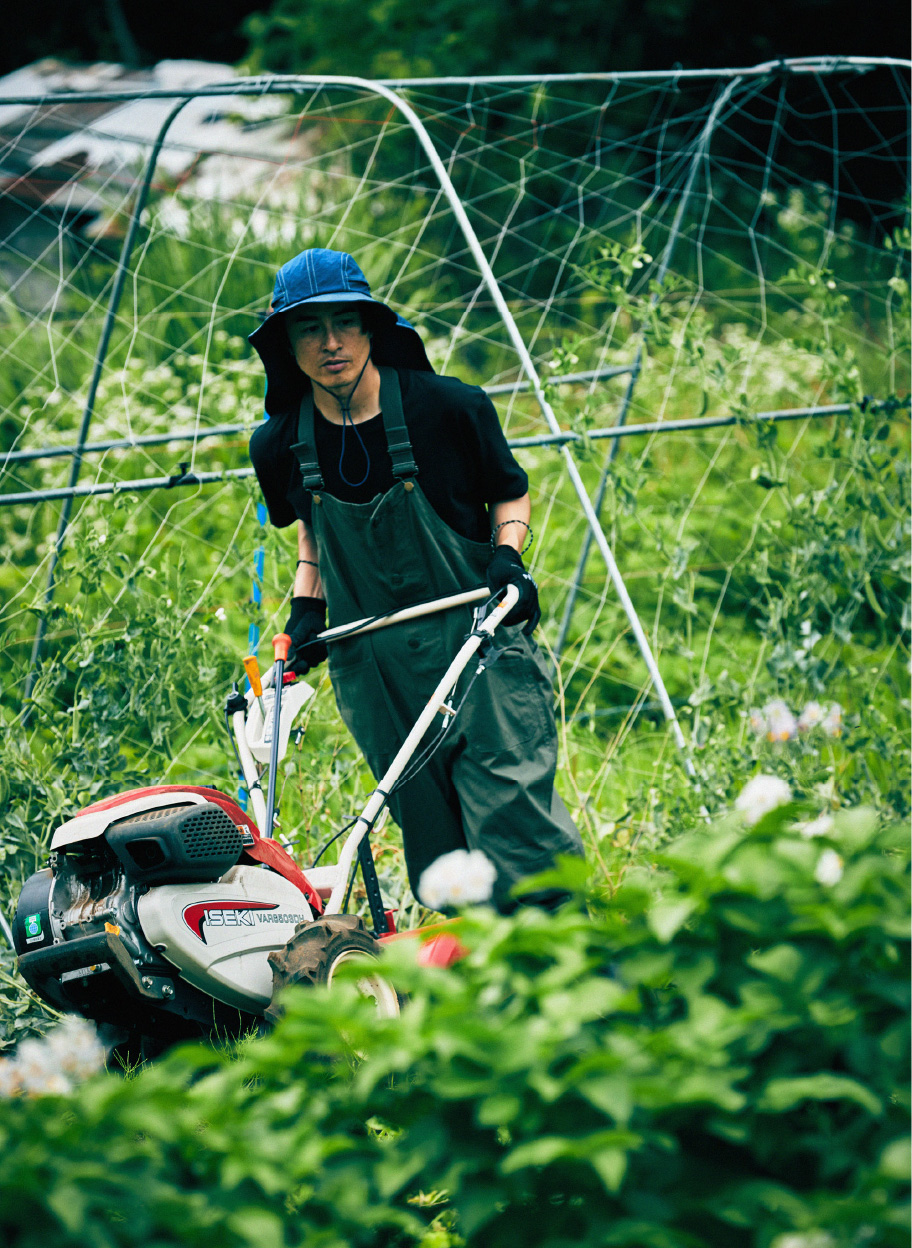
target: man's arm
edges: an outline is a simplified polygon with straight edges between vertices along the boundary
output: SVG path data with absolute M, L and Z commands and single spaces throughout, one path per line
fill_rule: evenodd
M 298 563 L 295 571 L 289 617 L 284 630 L 291 638 L 293 648 L 289 657 L 290 670 L 302 676 L 327 657 L 326 644 L 315 639 L 326 628 L 326 604 L 318 564 L 318 548 L 310 525 L 298 520 Z
M 318 567 L 319 557 L 317 545 L 312 529 L 307 523 L 298 519 L 298 560 L 309 561 L 297 565 L 292 591 L 294 597 L 305 597 L 321 599 L 325 597 Z M 508 528 L 517 528 L 522 527 L 512 525 Z
M 508 545 L 518 552 L 526 546 L 530 532 L 529 525 L 531 514 L 530 496 L 527 491 L 522 497 L 493 504 L 490 509 L 493 546 Z
M 486 572 L 488 586 L 494 594 L 510 583 L 519 590 L 519 600 L 503 622 L 508 625 L 527 622 L 523 632 L 530 636 L 541 617 L 536 583 L 524 567 L 520 552 L 530 536 L 529 522 L 531 511 L 529 493 L 522 497 L 493 504 L 490 509 L 493 542 L 495 550 Z

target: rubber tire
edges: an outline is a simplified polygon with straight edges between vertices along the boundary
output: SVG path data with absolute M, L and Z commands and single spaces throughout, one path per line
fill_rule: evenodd
M 267 1021 L 274 1024 L 282 1016 L 283 1008 L 277 998 L 289 984 L 331 985 L 335 968 L 353 955 L 379 956 L 380 944 L 367 930 L 363 919 L 353 915 L 341 914 L 322 917 L 311 922 L 300 924 L 291 938 L 282 949 L 271 953 L 268 959 L 273 971 L 273 998 L 265 1013 Z M 381 976 L 368 973 L 358 980 L 359 990 L 376 1001 L 379 1018 L 391 1018 L 399 1015 L 398 999 L 394 990 Z

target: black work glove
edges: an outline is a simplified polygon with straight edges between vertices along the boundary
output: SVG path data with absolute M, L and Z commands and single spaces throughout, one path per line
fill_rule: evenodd
M 291 598 L 291 613 L 284 630 L 291 638 L 292 644 L 285 670 L 294 672 L 298 675 L 303 675 L 327 658 L 327 643 L 314 640 L 326 627 L 326 601 L 317 598 L 302 596 Z
M 536 582 L 525 569 L 521 556 L 515 549 L 507 544 L 500 544 L 486 570 L 486 581 L 492 592 L 496 592 L 511 584 L 519 589 L 519 600 L 503 621 L 506 626 L 528 621 L 523 631 L 525 635 L 530 636 L 541 618 Z

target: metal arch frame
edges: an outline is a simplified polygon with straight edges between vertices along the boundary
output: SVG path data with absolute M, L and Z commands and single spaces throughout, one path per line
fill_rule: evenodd
M 145 98 L 172 98 L 176 101 L 160 129 L 151 152 L 118 263 L 71 467 L 70 484 L 58 526 L 44 599 L 46 609 L 54 596 L 57 564 L 63 548 L 97 392 L 141 217 L 145 208 L 157 159 L 173 121 L 191 99 L 201 96 L 295 93 L 305 89 L 349 88 L 385 99 L 408 123 L 429 160 L 527 376 L 546 422 L 555 437 L 563 435 L 529 352 L 457 192 L 425 126 L 409 103 L 392 88 L 450 82 L 454 85 L 489 82 L 499 84 L 531 82 L 717 79 L 731 79 L 714 106 L 692 161 L 690 177 L 675 220 L 676 227 L 683 214 L 700 157 L 721 109 L 744 77 L 754 79 L 787 69 L 799 73 L 831 72 L 848 69 L 863 72 L 878 65 L 909 65 L 895 58 L 803 58 L 799 60 L 769 62 L 741 71 L 719 70 L 501 77 L 441 80 L 411 79 L 372 81 L 353 76 L 273 76 L 258 80 L 236 80 L 199 89 L 80 93 L 80 100 L 112 101 Z M 623 607 L 688 773 L 695 775 L 686 742 L 651 648 L 567 442 L 559 447 L 589 527 L 586 555 L 592 539 L 596 542 Z M 25 689 L 26 702 L 34 688 L 46 626 L 46 613 L 39 617 Z M 69 94 L 4 97 L 0 103 L 47 105 L 73 98 Z M 628 394 L 632 392 L 637 373 L 632 373 Z
M 733 78 L 715 102 L 704 126 L 693 145 L 693 151 L 683 189 L 656 275 L 654 291 L 650 299 L 650 309 L 658 304 L 661 288 L 665 281 L 696 178 L 698 167 L 707 154 L 711 138 L 724 108 L 744 79 L 739 76 Z M 590 527 L 585 536 L 574 575 L 567 597 L 556 643 L 554 649 L 555 661 L 559 663 L 567 638 L 577 597 L 579 593 L 592 545 L 592 531 Z M 635 356 L 616 422 L 619 427 L 625 424 L 635 388 L 641 372 L 646 332 L 644 328 L 640 333 Z M 604 501 L 610 470 L 620 448 L 620 439 L 614 438 L 603 464 L 593 503 L 594 514 L 599 518 Z
M 451 85 L 456 86 L 497 86 L 592 82 L 622 83 L 627 82 L 679 82 L 758 77 L 785 71 L 799 75 L 830 74 L 840 72 L 865 73 L 877 68 L 912 69 L 912 59 L 891 57 L 829 56 L 778 59 L 740 68 L 683 69 L 640 71 L 616 71 L 522 75 L 488 75 L 439 78 L 425 77 L 368 80 L 335 76 L 265 75 L 194 88 L 133 88 L 103 91 L 0 95 L 0 105 L 48 105 L 71 102 L 75 98 L 85 102 L 124 102 L 136 99 L 189 99 L 204 96 L 282 93 L 322 86 L 366 86 L 370 89 Z
M 132 253 L 140 221 L 146 205 L 158 157 L 171 124 L 193 96 L 187 96 L 176 103 L 163 123 L 149 157 L 119 259 L 106 312 L 72 460 L 69 481 L 70 492 L 65 496 L 50 561 L 42 612 L 39 616 L 24 690 L 25 712 L 22 720 L 26 726 L 30 715 L 29 701 L 37 678 L 39 661 L 47 626 L 47 610 L 54 596 L 56 585 L 56 572 L 72 513 L 75 488 L 77 484 L 99 385 L 126 279 L 127 269 Z
M 535 398 L 552 433 L 558 436 L 562 431 L 544 392 L 535 365 L 463 205 L 424 124 L 409 103 L 388 86 L 353 76 L 300 77 L 294 78 L 296 88 L 338 87 L 354 89 L 386 99 L 408 122 L 433 169 L 531 385 Z M 617 593 L 689 774 L 695 774 L 686 742 L 657 663 L 622 576 L 590 500 L 569 446 L 563 443 L 560 451 L 578 499 Z M 138 227 L 147 200 L 155 165 L 171 124 L 188 101 L 198 93 L 188 90 L 168 114 L 160 129 L 146 167 L 143 183 L 123 246 L 109 303 L 70 474 L 70 488 L 76 486 L 98 386 L 110 340 Z M 50 604 L 55 590 L 57 564 L 60 557 L 73 506 L 73 494 L 67 494 L 61 514 L 44 599 L 45 610 Z M 39 617 L 25 689 L 26 702 L 34 689 L 46 626 L 46 613 Z M 262 87 L 263 93 L 290 87 L 289 81 L 273 79 Z M 727 99 L 739 78 L 722 95 Z M 245 93 L 257 91 L 251 85 Z M 230 86 L 237 93 L 237 83 Z

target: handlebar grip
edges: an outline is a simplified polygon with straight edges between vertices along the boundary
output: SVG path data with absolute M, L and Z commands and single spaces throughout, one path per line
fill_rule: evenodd
M 292 644 L 292 639 L 287 633 L 280 633 L 275 635 L 272 642 L 276 662 L 287 660 L 289 650 Z
M 519 599 L 519 589 L 514 584 L 507 584 L 501 591 L 501 596 L 498 605 L 502 606 L 507 605 L 510 610 L 515 606 Z
M 254 654 L 243 659 L 243 665 L 253 692 L 256 697 L 262 697 L 262 688 L 261 677 L 257 658 Z

